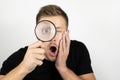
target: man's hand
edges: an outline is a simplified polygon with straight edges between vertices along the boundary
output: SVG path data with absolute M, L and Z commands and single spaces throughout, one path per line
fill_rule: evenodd
M 20 65 L 23 66 L 24 70 L 28 72 L 26 73 L 29 73 L 35 69 L 37 65 L 38 66 L 41 66 L 43 63 L 43 61 L 45 57 L 44 52 L 45 54 L 45 50 L 41 48 L 41 44 L 43 44 L 39 41 L 35 43 L 30 45 L 28 48 L 24 58 Z
M 58 70 L 59 72 L 59 70 L 67 68 L 66 65 L 66 61 L 69 53 L 70 41 L 68 31 L 66 32 L 62 35 L 62 39 L 60 40 L 59 49 L 59 50 L 57 58 L 55 65 Z
M 43 63 L 44 58 L 45 60 L 45 54 L 44 56 L 45 50 L 41 47 L 44 47 L 44 45 L 39 41 L 35 43 L 28 46 L 28 48 L 23 60 L 17 67 L 12 70 L 6 75 L 0 75 L 0 80 L 23 80 L 25 76 L 36 68 L 36 66 L 41 66 Z

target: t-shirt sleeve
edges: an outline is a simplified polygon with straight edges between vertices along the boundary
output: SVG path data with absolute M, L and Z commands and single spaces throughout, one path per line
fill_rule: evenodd
M 26 48 L 22 48 L 15 52 L 11 55 L 4 61 L 0 70 L 0 75 L 5 75 L 6 74 L 13 69 L 18 65 L 19 65 L 23 58 L 26 51 L 27 46 Z
M 77 75 L 80 75 L 89 73 L 93 73 L 92 67 L 91 66 L 91 62 L 90 55 L 88 51 L 88 50 L 84 44 L 84 43 L 79 42 L 79 43 L 76 44 L 79 45 L 75 48 L 77 48 L 77 57 L 78 55 L 77 60 L 78 62 L 76 70 L 77 71 Z

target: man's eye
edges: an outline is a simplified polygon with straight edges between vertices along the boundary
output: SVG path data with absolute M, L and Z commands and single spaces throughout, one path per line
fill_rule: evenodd
M 43 29 L 42 32 L 45 33 L 50 33 L 50 29 L 49 28 L 47 29 Z

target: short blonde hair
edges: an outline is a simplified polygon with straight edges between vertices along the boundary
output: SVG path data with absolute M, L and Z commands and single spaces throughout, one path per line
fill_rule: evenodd
M 40 17 L 51 16 L 55 16 L 59 15 L 62 16 L 65 20 L 68 27 L 68 16 L 67 15 L 59 6 L 55 5 L 47 5 L 43 7 L 39 10 L 39 11 L 36 17 L 36 24 L 38 24 L 40 19 L 42 18 Z

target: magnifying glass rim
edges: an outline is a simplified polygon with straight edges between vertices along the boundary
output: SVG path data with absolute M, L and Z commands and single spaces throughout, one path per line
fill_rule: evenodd
M 34 30 L 36 38 L 41 41 L 44 42 L 48 42 L 52 40 L 56 35 L 57 31 L 56 32 L 56 27 L 54 23 L 48 20 L 43 20 L 39 21 L 39 23 L 36 25 Z M 37 25 L 41 22 L 43 22 L 46 21 L 52 23 L 55 29 L 55 34 L 52 39 L 46 41 L 39 39 L 39 37 L 37 35 L 36 31 Z

